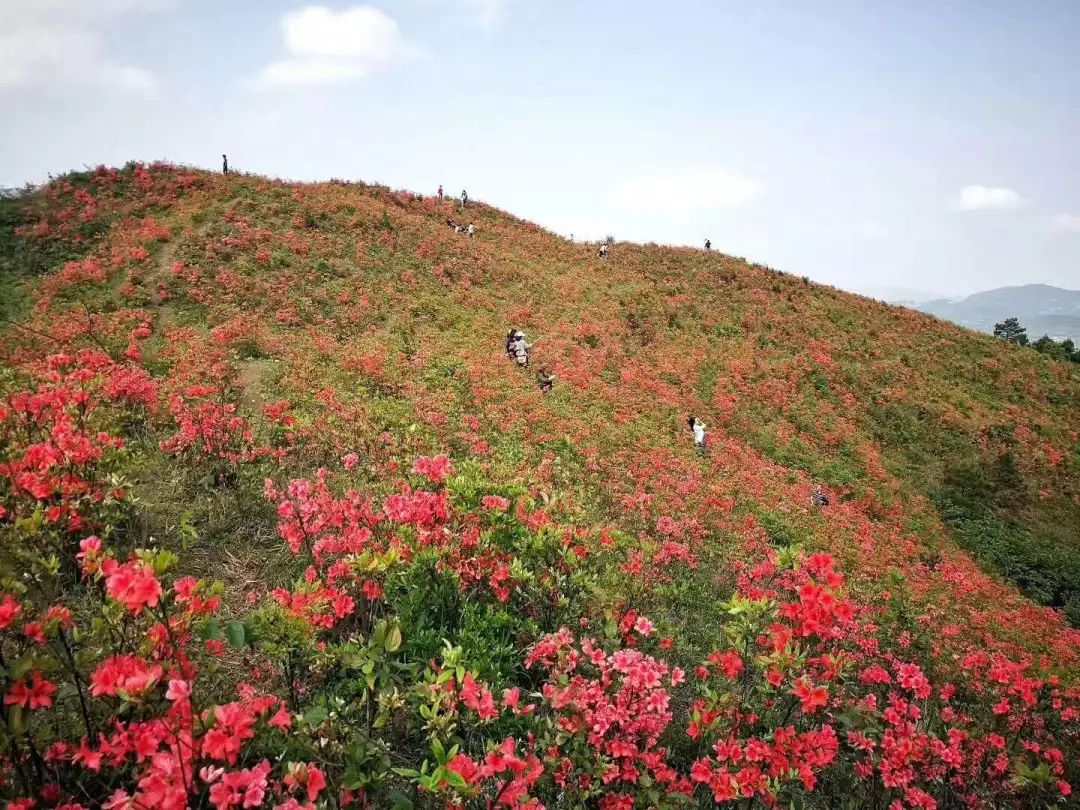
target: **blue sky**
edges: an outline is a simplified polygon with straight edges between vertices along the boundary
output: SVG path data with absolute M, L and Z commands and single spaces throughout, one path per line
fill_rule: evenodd
M 718 249 L 852 290 L 900 288 L 954 295 L 1007 284 L 1037 282 L 1080 288 L 1080 4 L 1074 0 L 910 2 L 879 0 L 640 2 L 633 0 L 402 0 L 316 3 L 238 0 L 0 0 L 0 98 L 7 125 L 0 129 L 0 185 L 17 185 L 80 166 L 159 158 L 216 168 L 224 151 L 236 168 L 296 179 L 350 177 L 431 193 L 439 183 L 581 239 L 603 237 L 699 245 L 708 237 Z

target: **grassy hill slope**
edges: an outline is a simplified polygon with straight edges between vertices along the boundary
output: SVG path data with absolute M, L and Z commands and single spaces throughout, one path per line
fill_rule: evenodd
M 382 500 L 400 492 L 416 458 L 449 454 L 453 504 L 478 506 L 481 490 L 520 502 L 521 533 L 557 526 L 567 542 L 557 564 L 537 539 L 514 551 L 504 572 L 482 555 L 444 582 L 445 564 L 415 551 L 405 580 L 382 582 L 414 665 L 439 655 L 444 637 L 486 682 L 529 687 L 520 658 L 562 610 L 612 622 L 643 614 L 674 640 L 669 656 L 688 669 L 727 643 L 746 610 L 730 599 L 735 589 L 754 598 L 756 566 L 830 554 L 862 616 L 904 653 L 942 680 L 999 681 L 972 673 L 978 653 L 1037 683 L 1010 690 L 1019 707 L 1059 678 L 1072 685 L 1080 668 L 1080 538 L 1080 370 L 915 312 L 871 301 L 719 253 L 618 242 L 609 259 L 479 202 L 462 212 L 454 203 L 358 183 L 295 184 L 158 166 L 133 166 L 63 177 L 31 195 L 3 202 L 0 271 L 5 281 L 2 385 L 10 393 L 51 382 L 47 355 L 93 351 L 154 389 L 101 423 L 126 440 L 110 484 L 126 493 L 91 525 L 117 550 L 164 547 L 181 555 L 160 570 L 219 580 L 230 639 L 286 662 L 278 689 L 293 690 L 289 666 L 327 672 L 269 632 L 251 606 L 304 571 L 278 535 L 289 516 L 264 495 L 264 480 L 311 479 L 325 467 L 334 483 Z M 996 801 L 1039 807 L 1057 801 L 1060 772 L 1020 743 L 1050 732 L 1067 751 L 1076 738 L 1075 717 L 1056 706 L 1055 720 L 989 720 L 971 740 L 1000 732 L 1009 747 Z M 565 586 L 527 628 L 495 605 L 480 623 L 450 592 L 487 577 L 493 589 L 554 587 L 544 573 L 590 559 L 589 586 Z M 31 531 L 50 533 L 45 548 L 77 546 L 85 520 L 48 514 L 51 494 L 33 511 L 15 482 L 4 496 L 9 575 L 33 563 L 11 549 Z M 839 766 L 821 775 L 830 794 L 870 807 L 921 800 L 878 763 L 884 780 L 860 795 Z M 368 784 L 328 765 L 334 784 L 385 798 L 405 776 L 365 763 L 382 781 Z M 918 785 L 937 796 L 988 796 L 948 771 L 920 773 Z M 522 328 L 536 344 L 528 373 L 502 355 L 508 328 Z M 685 421 L 692 412 L 710 428 L 708 454 L 695 451 Z M 812 784 L 770 788 L 772 795 L 816 806 Z M 447 788 L 445 774 L 406 798 L 417 805 Z M 13 423 L 5 428 L 8 463 L 27 445 Z M 541 393 L 532 374 L 542 364 L 557 375 L 553 392 Z M 472 240 L 445 227 L 447 216 L 476 223 Z M 816 484 L 830 491 L 831 505 L 815 510 L 808 497 Z M 565 788 L 547 793 L 549 806 L 572 806 Z M 443 735 L 479 756 L 476 737 Z M 873 723 L 849 720 L 846 730 L 873 736 Z M 408 537 L 428 549 L 424 523 Z M 702 755 L 668 744 L 675 759 Z M 861 703 L 829 709 L 848 718 Z M 303 709 L 304 697 L 291 691 L 290 709 Z M 441 604 L 457 619 L 432 619 Z

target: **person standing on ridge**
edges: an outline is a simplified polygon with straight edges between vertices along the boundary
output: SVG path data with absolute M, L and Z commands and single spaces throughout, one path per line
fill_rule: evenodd
M 467 191 L 463 189 L 461 195 L 461 203 L 463 208 L 467 206 L 468 200 L 468 196 Z
M 711 249 L 711 240 L 707 239 L 705 241 L 705 247 L 706 251 L 710 251 Z
M 442 184 L 439 184 L 437 194 L 440 201 L 444 198 L 444 193 Z
M 689 426 L 693 433 L 694 442 L 697 448 L 703 452 L 706 450 L 706 426 L 699 420 L 695 416 L 691 415 L 688 420 Z
M 225 176 L 229 173 L 229 169 L 228 164 L 227 155 L 223 154 L 222 153 L 223 165 L 222 171 Z

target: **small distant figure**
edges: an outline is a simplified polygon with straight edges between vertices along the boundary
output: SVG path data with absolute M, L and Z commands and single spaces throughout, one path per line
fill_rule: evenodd
M 814 488 L 811 494 L 811 505 L 814 507 L 821 508 L 829 505 L 829 498 L 827 493 L 819 486 Z
M 537 373 L 536 377 L 540 390 L 545 394 L 551 391 L 555 382 L 555 377 L 545 365 Z
M 574 235 L 575 234 L 571 233 L 569 239 L 569 240 L 572 244 L 574 241 Z
M 519 367 L 528 367 L 529 363 L 529 352 L 532 346 L 526 342 L 524 334 L 519 330 L 512 330 L 508 338 L 507 347 L 507 353 Z
M 698 420 L 695 416 L 691 415 L 688 420 L 689 427 L 692 430 L 694 442 L 697 448 L 704 452 L 706 448 L 707 437 L 705 424 Z
M 437 194 L 440 201 L 444 198 L 444 192 L 442 184 L 439 184 Z
M 463 189 L 461 195 L 461 203 L 463 208 L 467 206 L 468 202 L 468 196 L 467 191 Z
M 599 258 L 603 260 L 608 258 L 610 250 L 610 246 L 606 243 L 605 243 L 600 246 L 598 256 L 599 254 Z
M 447 217 L 446 219 L 446 223 L 449 228 L 455 228 L 455 224 L 451 217 Z
M 707 251 L 711 251 L 711 240 L 707 239 L 705 241 L 705 248 Z
M 469 238 L 473 238 L 474 234 L 474 225 L 471 223 L 469 223 L 466 229 L 466 232 Z
M 458 224 L 454 226 L 454 228 L 455 232 L 460 234 L 465 232 L 465 226 L 460 224 Z
M 223 165 L 222 171 L 225 176 L 229 173 L 229 168 L 227 155 L 222 153 Z

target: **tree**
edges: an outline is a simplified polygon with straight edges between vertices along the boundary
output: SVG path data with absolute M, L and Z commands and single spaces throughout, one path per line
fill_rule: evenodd
M 1029 342 L 1025 327 L 1021 325 L 1016 317 L 1011 317 L 1002 322 L 995 324 L 993 332 L 994 336 L 1012 343 L 1019 346 L 1026 346 Z
M 1080 349 L 1077 348 L 1072 340 L 1067 338 L 1059 344 L 1067 358 L 1075 362 L 1080 363 Z
M 1076 351 L 1075 345 L 1071 339 L 1065 339 L 1059 342 L 1045 335 L 1032 343 L 1031 347 L 1037 351 L 1058 360 L 1080 362 L 1080 352 Z

